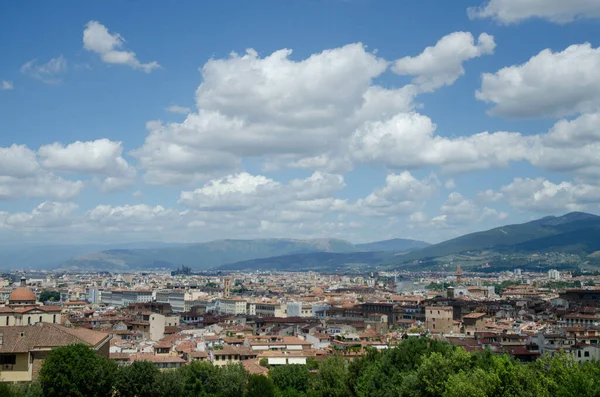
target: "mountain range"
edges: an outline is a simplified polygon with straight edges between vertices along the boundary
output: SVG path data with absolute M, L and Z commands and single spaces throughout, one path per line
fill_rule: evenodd
M 362 244 L 353 244 L 347 241 L 327 238 L 306 240 L 289 239 L 222 240 L 194 244 L 140 243 L 112 245 L 40 246 L 0 246 L 0 269 L 50 269 L 123 271 L 164 268 L 171 269 L 184 265 L 196 270 L 216 269 L 221 270 L 334 270 L 378 266 L 388 268 L 414 268 L 426 263 L 438 262 L 457 255 L 487 257 L 502 255 L 559 252 L 578 255 L 584 260 L 600 257 L 600 216 L 579 212 L 574 212 L 559 217 L 551 216 L 521 224 L 508 225 L 465 235 L 433 245 L 421 241 L 402 239 L 395 239 Z

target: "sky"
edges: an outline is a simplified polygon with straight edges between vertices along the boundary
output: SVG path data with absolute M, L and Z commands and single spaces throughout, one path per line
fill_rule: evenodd
M 600 0 L 394 0 L 187 1 L 67 1 L 0 2 L 0 242 L 12 244 L 22 242 L 58 244 L 142 241 L 197 242 L 228 238 L 338 238 L 357 243 L 392 238 L 412 238 L 434 243 L 470 232 L 575 211 L 600 213 L 600 24 Z

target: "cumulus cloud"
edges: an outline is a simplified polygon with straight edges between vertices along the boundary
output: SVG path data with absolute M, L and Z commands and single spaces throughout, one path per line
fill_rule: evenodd
M 57 84 L 61 82 L 61 77 L 59 76 L 67 70 L 67 61 L 61 54 L 59 57 L 51 59 L 47 63 L 41 64 L 38 63 L 37 59 L 32 60 L 24 64 L 20 69 L 21 73 L 28 75 L 34 78 L 38 79 L 47 84 Z
M 600 3 L 596 0 L 491 0 L 479 7 L 472 7 L 468 8 L 468 14 L 471 19 L 482 18 L 492 18 L 501 23 L 509 24 L 519 22 L 531 18 L 539 18 L 548 20 L 552 22 L 562 24 L 585 18 L 600 18 Z
M 432 219 L 432 222 L 441 226 L 464 225 L 481 222 L 487 219 L 498 220 L 506 219 L 507 214 L 488 207 L 482 207 L 478 205 L 473 201 L 466 198 L 461 194 L 457 192 L 451 192 L 440 209 L 440 215 Z
M 0 91 L 5 90 L 12 90 L 14 87 L 12 82 L 4 80 L 0 80 Z
M 332 207 L 334 200 L 330 197 L 345 186 L 343 179 L 340 175 L 336 175 L 318 172 L 305 179 L 295 179 L 286 184 L 282 184 L 261 175 L 252 175 L 245 172 L 210 181 L 201 188 L 191 191 L 182 191 L 179 202 L 191 208 L 206 211 L 238 211 L 250 209 L 267 211 L 282 210 L 310 211 L 315 209 L 320 211 L 319 207 L 325 204 L 325 210 Z
M 191 112 L 191 110 L 190 108 L 177 105 L 172 105 L 168 107 L 165 110 L 172 113 L 187 114 Z
M 120 176 L 129 175 L 136 172 L 122 156 L 123 148 L 121 142 L 104 139 L 84 142 L 78 141 L 65 145 L 58 143 L 43 146 L 39 148 L 38 153 L 41 165 L 47 169 L 58 171 L 77 173 L 98 174 L 113 176 Z
M 401 113 L 386 121 L 367 122 L 353 134 L 350 151 L 359 162 L 380 162 L 392 167 L 401 168 L 417 168 L 427 166 L 443 166 L 446 170 L 454 172 L 503 166 L 507 166 L 510 162 L 526 159 L 530 149 L 536 140 L 525 137 L 518 133 L 502 132 L 490 133 L 486 132 L 452 139 L 435 135 L 436 125 L 426 116 L 416 113 Z
M 486 189 L 488 190 L 478 192 L 477 195 L 477 201 L 485 203 L 495 202 L 499 201 L 503 198 L 503 194 L 498 192 L 496 192 L 491 189 Z
M 9 147 L 0 147 L 0 198 L 7 199 L 22 197 L 46 197 L 63 200 L 71 199 L 79 194 L 84 188 L 84 181 L 67 179 L 56 174 L 64 173 L 75 175 L 78 179 L 85 175 L 94 176 L 94 182 L 102 191 L 107 192 L 125 189 L 133 183 L 136 175 L 136 170 L 121 156 L 123 149 L 121 143 L 104 139 L 95 141 L 85 142 L 78 141 L 67 145 L 56 143 L 40 147 L 36 152 L 23 145 L 14 144 Z
M 56 143 L 40 147 L 37 153 L 42 167 L 49 170 L 78 174 L 86 174 L 106 177 L 103 181 L 97 182 L 102 190 L 108 192 L 122 190 L 132 184 L 136 175 L 136 171 L 122 156 L 123 148 L 121 142 L 99 139 L 100 140 L 83 142 L 79 141 L 66 145 Z
M 202 69 L 203 81 L 196 91 L 197 112 L 190 113 L 183 123 L 169 123 L 151 122 L 147 125 L 149 133 L 143 146 L 132 152 L 146 171 L 145 180 L 151 183 L 202 181 L 240 171 L 242 157 L 262 158 L 271 168 L 284 166 L 303 167 L 337 172 L 345 162 L 337 159 L 346 151 L 344 145 L 352 131 L 366 119 L 374 117 L 388 117 L 398 112 L 413 108 L 413 101 L 416 91 L 411 87 L 388 90 L 372 84 L 372 80 L 386 70 L 388 62 L 367 51 L 363 45 L 359 43 L 320 52 L 300 61 L 290 60 L 291 50 L 279 50 L 261 59 L 254 50 L 248 50 L 245 55 L 232 54 L 229 58 L 209 60 Z M 330 165 L 334 162 L 340 165 L 335 171 Z
M 63 200 L 72 198 L 78 195 L 84 187 L 83 182 L 79 181 L 72 181 L 61 178 L 42 168 L 38 162 L 35 152 L 23 145 L 13 145 L 9 147 L 0 147 L 0 199 L 4 200 L 21 197 L 50 197 Z
M 384 216 L 396 214 L 409 214 L 414 212 L 421 208 L 427 200 L 436 194 L 437 190 L 437 179 L 433 175 L 420 180 L 416 179 L 410 172 L 405 171 L 399 174 L 388 174 L 386 177 L 386 182 L 384 187 L 376 190 L 365 198 L 357 201 L 355 205 L 357 211 L 366 211 L 370 214 Z
M 59 202 L 45 201 L 36 207 L 29 213 L 22 212 L 14 213 L 0 212 L 0 229 L 6 229 L 18 231 L 22 233 L 45 232 L 55 228 L 63 228 L 71 223 L 73 217 L 73 213 L 78 207 L 75 203 L 65 202 Z
M 481 87 L 476 93 L 477 99 L 494 104 L 489 114 L 514 118 L 529 118 L 560 117 L 595 111 L 600 108 L 600 48 L 594 48 L 588 43 L 577 45 L 572 45 L 558 53 L 546 48 L 523 64 L 506 67 L 494 73 L 483 73 Z
M 89 21 L 83 33 L 83 43 L 84 49 L 97 53 L 101 58 L 103 62 L 110 64 L 117 64 L 128 65 L 134 69 L 138 69 L 148 73 L 161 66 L 155 61 L 144 63 L 140 62 L 134 52 L 121 50 L 125 42 L 124 38 L 119 33 L 110 33 L 104 25 L 96 21 Z
M 463 63 L 468 60 L 488 54 L 492 54 L 496 45 L 493 36 L 483 33 L 478 38 L 476 44 L 472 34 L 468 32 L 455 32 L 445 36 L 437 42 L 435 46 L 428 47 L 419 55 L 412 57 L 408 56 L 398 60 L 394 64 L 392 69 L 396 74 L 416 76 L 413 82 L 426 92 L 432 91 L 445 85 L 451 85 L 461 76 L 465 73 Z
M 600 208 L 600 187 L 583 183 L 576 183 L 565 181 L 556 184 L 543 178 L 537 178 L 533 179 L 527 178 L 515 178 L 513 182 L 508 185 L 504 186 L 500 189 L 508 202 L 513 207 L 522 210 L 533 211 L 543 213 L 561 213 L 565 211 L 573 211 L 596 210 Z

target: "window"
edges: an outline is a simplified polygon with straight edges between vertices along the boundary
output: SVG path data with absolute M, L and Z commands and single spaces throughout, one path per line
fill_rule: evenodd
M 43 322 L 43 319 L 41 315 L 39 318 L 39 321 L 40 323 Z
M 31 317 L 28 317 L 28 325 L 31 325 Z
M 6 320 L 6 326 L 10 325 L 9 324 L 9 318 L 7 315 Z
M 16 355 L 12 354 L 8 354 L 6 355 L 0 355 L 0 365 L 9 364 L 16 364 Z
M 53 315 L 53 323 L 56 323 L 56 315 Z
M 589 351 L 585 351 L 584 353 L 584 357 L 589 357 L 590 356 L 590 352 Z

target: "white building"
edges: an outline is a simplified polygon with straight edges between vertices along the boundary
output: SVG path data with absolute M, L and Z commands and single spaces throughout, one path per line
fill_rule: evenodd
M 555 269 L 552 269 L 548 271 L 548 279 L 553 280 L 559 280 L 560 278 L 560 273 L 559 271 Z
M 156 292 L 156 302 L 161 303 L 167 303 L 171 305 L 171 310 L 174 312 L 182 312 L 186 311 L 185 300 L 185 292 L 178 290 L 161 290 Z
M 152 301 L 152 290 L 105 290 L 100 292 L 100 296 L 101 302 L 109 306 L 120 307 L 125 307 L 131 304 L 136 303 L 144 303 Z
M 222 298 L 217 301 L 216 309 L 220 314 L 235 315 L 245 315 L 247 311 L 247 301 L 242 299 L 236 298 L 230 298 L 228 299 Z

